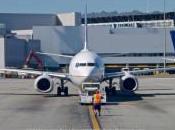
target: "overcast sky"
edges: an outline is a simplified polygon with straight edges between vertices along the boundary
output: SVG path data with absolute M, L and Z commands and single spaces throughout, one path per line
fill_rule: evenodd
M 0 13 L 47 13 L 51 13 L 70 12 L 75 12 L 73 11 L 80 12 L 84 12 L 84 8 L 85 0 L 0 0 Z M 105 11 L 109 12 L 112 11 L 125 12 L 135 10 L 144 11 L 142 12 L 149 11 L 162 11 L 164 6 L 164 0 L 86 0 L 87 2 L 88 8 L 88 12 L 98 12 Z M 166 6 L 166 10 L 169 11 L 175 11 L 175 0 L 165 0 Z

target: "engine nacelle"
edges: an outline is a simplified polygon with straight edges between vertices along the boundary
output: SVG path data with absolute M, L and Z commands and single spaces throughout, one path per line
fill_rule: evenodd
M 44 93 L 48 93 L 52 91 L 53 90 L 53 86 L 54 84 L 52 78 L 47 75 L 42 75 L 38 77 L 37 77 L 34 84 L 35 89 L 40 92 Z
M 132 92 L 136 90 L 137 90 L 138 86 L 138 81 L 136 77 L 130 74 L 123 76 L 120 80 L 120 89 L 124 91 Z

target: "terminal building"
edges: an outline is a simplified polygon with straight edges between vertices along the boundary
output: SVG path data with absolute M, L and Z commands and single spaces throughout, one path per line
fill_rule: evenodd
M 175 18 L 172 12 L 171 12 L 166 14 L 166 20 L 163 19 L 162 14 L 157 15 L 153 14 L 153 16 L 149 15 L 141 16 L 135 16 L 135 21 L 126 19 L 125 16 L 119 16 L 98 18 L 88 18 L 88 45 L 89 49 L 96 52 L 103 57 L 105 65 L 108 67 L 117 67 L 119 68 L 127 66 L 135 68 L 151 68 L 163 66 L 163 61 L 162 59 L 165 51 L 167 57 L 175 57 L 175 31 L 174 24 Z M 81 18 L 81 13 L 75 13 L 52 14 L 12 14 L 0 13 L 0 68 L 9 67 L 13 67 L 22 68 L 28 55 L 31 50 L 48 53 L 65 54 L 75 55 L 83 47 L 84 35 L 84 18 Z M 53 56 L 38 55 L 45 67 L 57 69 L 60 66 L 64 66 L 69 64 L 70 59 Z M 31 62 L 32 67 L 36 67 L 33 59 Z M 167 65 L 174 65 L 174 62 L 167 62 Z M 131 18 L 128 15 L 127 18 Z

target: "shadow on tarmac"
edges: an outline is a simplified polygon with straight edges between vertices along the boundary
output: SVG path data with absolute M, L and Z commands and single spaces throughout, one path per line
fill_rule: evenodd
M 58 97 L 76 97 L 80 95 L 76 94 L 70 94 L 67 96 L 63 95 L 51 94 L 46 94 L 48 95 L 43 96 L 47 98 Z
M 125 93 L 118 90 L 117 90 L 115 94 L 116 95 L 107 95 L 107 101 L 106 105 L 117 105 L 121 102 L 136 101 L 143 100 L 143 97 L 154 97 L 160 95 L 168 95 L 166 96 L 171 95 L 175 95 L 175 94 L 174 92 L 170 93 L 166 92 L 157 93 L 143 94 L 133 93 L 135 92 L 129 93 Z
M 23 96 L 27 95 L 25 96 L 29 95 L 30 97 L 30 95 L 35 96 L 47 95 L 45 94 L 37 94 L 25 93 L 0 93 L 0 95 L 13 95 L 11 96 L 15 95 L 13 96 L 17 95 L 15 96 L 21 95 L 25 95 Z
M 117 105 L 120 103 L 118 102 L 123 102 L 134 101 L 143 100 L 142 97 L 134 93 L 125 93 L 120 91 L 116 91 L 115 95 L 112 95 L 110 94 L 106 96 L 106 101 L 107 99 L 106 105 Z
M 33 93 L 35 94 L 29 93 L 0 93 L 0 97 L 2 95 L 6 95 L 19 96 L 21 95 L 26 96 L 43 96 L 48 98 L 55 97 L 69 97 L 80 96 L 77 94 L 70 94 L 67 96 L 61 95 L 63 96 L 59 96 L 56 94 L 39 94 Z

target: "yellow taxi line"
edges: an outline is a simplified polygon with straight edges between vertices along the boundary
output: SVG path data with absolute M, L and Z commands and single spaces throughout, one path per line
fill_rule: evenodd
M 100 130 L 100 125 L 98 120 L 96 116 L 95 115 L 94 110 L 93 112 L 93 107 L 91 106 L 89 106 L 89 113 L 92 126 L 92 129 L 95 130 Z

